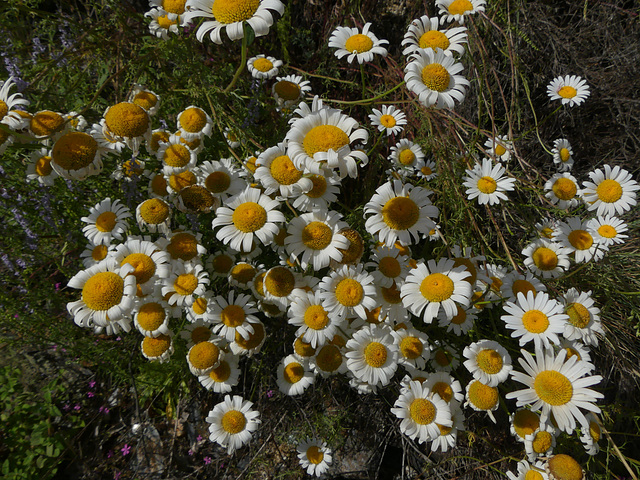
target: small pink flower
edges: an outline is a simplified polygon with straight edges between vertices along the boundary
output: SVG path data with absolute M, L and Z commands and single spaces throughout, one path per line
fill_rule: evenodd
M 272 390 L 268 390 L 266 393 L 267 398 L 272 398 L 274 394 L 274 391 Z
M 201 442 L 203 439 L 204 438 L 200 435 L 198 435 L 196 439 L 197 442 Z
M 189 449 L 188 451 L 188 455 L 191 456 L 193 456 L 194 453 L 193 450 Z
M 111 450 L 110 449 L 107 453 L 107 458 L 111 458 L 113 455 L 113 451 Z
M 79 411 L 81 409 L 81 405 L 79 404 L 77 404 L 73 407 L 75 411 Z
M 124 457 L 130 453 L 131 447 L 127 444 L 125 444 L 121 451 Z
M 209 465 L 212 461 L 211 457 L 207 456 L 206 457 L 205 455 L 204 460 L 205 465 Z
M 119 471 L 117 471 L 114 475 L 114 480 L 119 480 L 122 473 Z
M 88 393 L 87 391 L 87 395 L 89 398 L 93 398 L 95 396 L 94 392 L 89 391 Z
M 93 380 L 89 382 L 89 388 L 94 388 L 96 384 L 96 381 L 93 381 Z

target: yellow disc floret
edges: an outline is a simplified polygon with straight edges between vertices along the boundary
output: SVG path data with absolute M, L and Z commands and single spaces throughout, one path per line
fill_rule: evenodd
M 622 197 L 623 191 L 620 183 L 615 180 L 609 179 L 605 179 L 597 186 L 596 191 L 598 197 L 602 202 L 609 203 L 614 203 Z
M 150 122 L 147 112 L 141 107 L 133 103 L 125 102 L 121 102 L 109 108 L 105 115 L 105 119 L 106 125 L 110 132 L 118 136 L 132 138 L 142 136 L 146 133 L 149 128 Z
M 565 454 L 558 454 L 549 459 L 548 462 L 547 467 L 552 476 L 556 480 L 582 480 L 584 477 L 584 473 L 581 466 L 579 465 L 577 461 L 570 456 Z
M 525 329 L 529 332 L 535 334 L 539 334 L 545 332 L 548 328 L 550 324 L 549 320 L 546 314 L 538 310 L 533 309 L 525 312 L 522 317 L 522 322 Z
M 444 33 L 437 30 L 431 30 L 426 32 L 421 36 L 419 40 L 419 44 L 420 48 L 425 49 L 430 48 L 434 50 L 438 48 L 445 50 L 450 46 L 450 42 L 448 38 Z
M 142 344 L 142 350 L 146 356 L 152 358 L 156 358 L 162 356 L 171 346 L 171 337 L 168 335 L 162 334 L 157 337 L 144 337 Z
M 590 249 L 593 244 L 593 239 L 592 235 L 585 230 L 578 229 L 570 232 L 568 236 L 568 239 L 571 245 L 577 250 L 586 250 Z
M 555 269 L 558 264 L 558 257 L 556 253 L 551 249 L 547 247 L 539 247 L 532 253 L 532 258 L 537 268 L 543 271 L 550 271 Z
M 588 309 L 579 303 L 570 303 L 566 308 L 565 312 L 569 317 L 568 321 L 576 328 L 586 328 L 589 323 L 591 319 L 591 315 Z
M 230 24 L 247 20 L 253 17 L 260 5 L 260 0 L 214 0 L 212 7 L 212 13 L 215 18 L 215 20 L 222 24 Z
M 295 275 L 286 267 L 282 267 L 272 267 L 264 278 L 264 289 L 272 295 L 279 297 L 287 297 L 293 290 L 295 286 Z
M 284 380 L 289 383 L 292 384 L 298 383 L 304 376 L 304 368 L 300 363 L 296 362 L 292 362 L 284 367 L 283 374 Z
M 230 272 L 230 276 L 240 284 L 246 284 L 252 280 L 255 276 L 257 272 L 255 268 L 251 265 L 246 263 L 241 263 L 236 265 L 232 268 Z
M 254 202 L 246 202 L 239 205 L 234 211 L 232 217 L 232 221 L 236 228 L 242 232 L 247 233 L 255 232 L 263 227 L 267 220 L 267 212 L 262 206 Z
M 244 430 L 246 425 L 246 418 L 243 413 L 237 410 L 230 410 L 223 415 L 221 419 L 221 425 L 224 430 L 228 433 L 233 434 L 237 434 Z
M 398 162 L 403 165 L 405 166 L 409 166 L 413 164 L 416 160 L 416 156 L 412 150 L 409 148 L 408 148 L 401 150 L 398 154 Z
M 310 328 L 314 330 L 321 330 L 325 328 L 329 323 L 329 317 L 327 311 L 320 305 L 310 305 L 306 310 L 304 314 L 304 323 Z
M 396 230 L 406 230 L 416 224 L 420 217 L 420 210 L 418 206 L 413 200 L 408 197 L 394 197 L 387 201 L 383 207 L 381 212 L 384 223 L 391 229 Z
M 303 140 L 303 147 L 306 153 L 312 158 L 316 152 L 326 152 L 331 149 L 337 151 L 342 147 L 350 143 L 348 135 L 344 131 L 338 127 L 333 125 L 319 125 L 311 129 L 305 136 Z
M 434 63 L 425 66 L 422 70 L 421 75 L 422 80 L 426 87 L 433 91 L 442 92 L 448 89 L 451 77 L 447 69 L 440 64 Z
M 364 349 L 364 359 L 367 364 L 368 365 L 374 368 L 380 368 L 386 363 L 388 354 L 387 349 L 384 345 L 378 342 L 370 342 Z
M 523 439 L 528 435 L 533 433 L 540 427 L 540 419 L 538 415 L 530 410 L 526 409 L 521 409 L 516 411 L 513 418 L 513 427 L 519 437 Z
M 201 370 L 206 370 L 215 366 L 218 362 L 220 354 L 219 348 L 213 343 L 207 341 L 205 342 L 200 342 L 191 347 L 188 356 L 190 364 L 195 368 Z
M 197 107 L 190 107 L 181 113 L 178 120 L 180 125 L 184 131 L 194 134 L 199 133 L 204 129 L 207 123 L 207 117 L 205 112 L 201 109 Z M 216 0 L 215 4 L 224 3 L 224 1 Z
M 35 166 L 35 171 L 37 175 L 44 177 L 50 175 L 52 171 L 51 160 L 52 162 L 52 157 L 47 155 L 41 157 L 36 161 Z
M 224 308 L 221 313 L 221 319 L 222 323 L 228 327 L 233 328 L 238 327 L 243 324 L 246 318 L 246 314 L 244 310 L 241 306 L 232 304 Z
M 212 369 L 209 373 L 209 377 L 216 382 L 220 383 L 224 382 L 228 380 L 231 374 L 231 370 L 230 366 L 228 362 L 223 359 L 217 367 Z
M 290 158 L 286 155 L 282 155 L 274 158 L 270 165 L 270 172 L 273 178 L 281 185 L 290 185 L 296 183 L 302 176 L 304 173 L 296 168 Z
M 36 113 L 30 120 L 30 129 L 37 137 L 49 136 L 61 130 L 64 125 L 64 118 L 58 113 L 47 110 Z
M 400 352 L 404 358 L 412 360 L 417 358 L 421 356 L 423 352 L 424 346 L 422 342 L 419 338 L 411 336 L 407 336 L 400 341 L 399 348 Z
M 351 278 L 345 278 L 340 280 L 336 286 L 335 291 L 336 300 L 342 305 L 348 307 L 353 307 L 360 304 L 364 297 L 364 289 L 360 282 Z
M 314 250 L 322 250 L 329 246 L 333 237 L 333 232 L 331 228 L 323 222 L 317 221 L 313 221 L 304 227 L 301 235 L 303 244 L 308 248 Z
M 124 293 L 124 281 L 121 276 L 113 272 L 99 272 L 90 277 L 86 282 L 82 290 L 82 299 L 88 308 L 97 311 L 103 311 L 120 304 Z
M 157 97 L 152 92 L 146 91 L 140 91 L 135 95 L 133 99 L 133 103 L 141 107 L 146 110 L 152 109 L 157 103 Z
M 147 303 L 141 306 L 136 317 L 138 323 L 142 329 L 152 332 L 158 329 L 163 324 L 166 317 L 166 313 L 163 307 L 159 304 L 155 302 Z
M 490 410 L 496 406 L 499 400 L 498 388 L 488 386 L 476 380 L 474 380 L 469 387 L 468 394 L 469 401 L 476 407 L 481 410 Z
M 468 0 L 455 0 L 448 6 L 449 13 L 453 15 L 462 15 L 469 11 L 473 11 L 473 4 Z
M 371 38 L 366 35 L 362 34 L 356 34 L 348 38 L 345 43 L 345 49 L 350 52 L 361 53 L 371 50 L 373 47 L 373 42 Z
M 191 158 L 191 153 L 188 148 L 180 144 L 172 144 L 167 147 L 164 153 L 163 160 L 166 165 L 170 167 L 179 168 L 185 167 L 190 162 Z
M 491 194 L 495 192 L 498 186 L 496 180 L 488 176 L 484 176 L 479 179 L 477 183 L 477 187 L 479 191 L 485 194 Z
M 430 424 L 435 420 L 437 412 L 434 404 L 429 400 L 421 398 L 416 398 L 411 403 L 409 407 L 409 412 L 412 420 L 420 425 L 426 425 Z
M 341 366 L 343 359 L 338 346 L 329 344 L 323 346 L 317 354 L 315 359 L 316 363 L 320 369 L 326 372 L 332 372 L 337 370 Z
M 205 180 L 205 186 L 210 192 L 214 193 L 221 193 L 227 190 L 231 183 L 231 177 L 226 173 L 222 171 L 217 171 L 209 174 Z
M 317 465 L 321 463 L 324 457 L 324 453 L 320 451 L 320 450 L 317 446 L 313 445 L 308 448 L 306 452 L 307 460 L 312 464 Z
M 281 80 L 274 85 L 274 90 L 277 96 L 287 101 L 293 101 L 299 98 L 301 93 L 301 89 L 299 85 L 293 82 L 285 80 Z
M 134 267 L 134 271 L 132 273 L 136 278 L 137 284 L 144 284 L 155 274 L 156 268 L 155 262 L 148 255 L 141 253 L 132 253 L 124 258 L 121 263 L 121 266 L 128 263 Z
M 64 169 L 69 171 L 81 169 L 91 164 L 95 159 L 98 148 L 98 144 L 94 138 L 90 135 L 82 132 L 72 132 L 64 135 L 54 144 L 51 155 L 54 162 Z
M 154 198 L 144 201 L 140 208 L 140 215 L 147 224 L 155 225 L 160 224 L 166 221 L 170 212 L 168 204 L 160 199 Z
M 577 91 L 574 87 L 570 86 L 562 86 L 558 91 L 558 95 L 563 98 L 568 99 L 574 98 L 577 94 Z
M 486 349 L 479 352 L 476 357 L 476 361 L 480 369 L 486 373 L 491 375 L 499 373 L 502 370 L 503 364 L 502 356 L 496 350 L 490 349 Z
M 198 242 L 196 238 L 193 234 L 186 232 L 179 232 L 171 237 L 170 243 L 167 245 L 166 249 L 174 259 L 181 259 L 185 261 L 188 261 L 194 258 L 198 255 Z
M 533 387 L 536 393 L 541 400 L 549 405 L 556 406 L 564 405 L 573 399 L 573 386 L 570 380 L 564 375 L 554 370 L 546 370 L 539 373 L 534 380 Z
M 441 273 L 432 273 L 423 280 L 420 285 L 420 291 L 424 298 L 431 302 L 441 302 L 452 297 L 454 290 L 454 283 L 448 276 Z
M 577 187 L 575 183 L 570 179 L 565 177 L 561 177 L 553 184 L 552 189 L 553 193 L 561 200 L 569 201 L 576 196 L 577 192 Z
M 174 281 L 173 286 L 176 293 L 183 296 L 187 296 L 192 294 L 198 286 L 198 277 L 191 273 L 186 273 L 184 274 L 178 275 Z
M 257 70 L 264 73 L 270 71 L 274 66 L 272 62 L 269 59 L 260 57 L 262 58 L 257 58 L 253 63 L 253 67 Z

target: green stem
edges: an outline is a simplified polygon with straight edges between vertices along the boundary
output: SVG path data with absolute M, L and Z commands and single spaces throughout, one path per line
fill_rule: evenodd
M 228 93 L 234 87 L 238 80 L 245 67 L 247 54 L 247 25 L 245 22 L 243 25 L 243 34 L 241 50 L 241 57 L 240 64 L 234 75 L 234 76 L 229 84 L 222 93 Z
M 371 157 L 370 156 L 375 150 L 383 136 L 387 135 L 386 134 L 386 132 L 384 129 L 378 136 L 376 140 L 376 141 L 372 147 L 367 153 L 367 157 Z
M 363 101 L 366 97 L 366 85 L 365 78 L 366 80 L 364 69 L 364 64 L 360 64 L 360 68 L 362 87 L 362 95 Z
M 347 105 L 362 105 L 366 104 L 371 103 L 388 95 L 395 91 L 399 88 L 406 84 L 404 80 L 397 85 L 389 90 L 382 93 L 371 98 L 367 99 L 351 101 L 346 101 L 329 99 L 327 102 L 342 104 Z

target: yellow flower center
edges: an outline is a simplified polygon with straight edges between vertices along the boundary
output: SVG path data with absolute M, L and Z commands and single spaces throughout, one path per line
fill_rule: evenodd
M 160 224 L 166 221 L 170 212 L 168 204 L 160 199 L 153 198 L 143 202 L 140 208 L 140 216 L 147 224 L 154 225 Z
M 420 291 L 424 298 L 431 302 L 441 302 L 452 297 L 454 290 L 454 283 L 448 276 L 441 273 L 432 273 L 423 280 L 420 285 Z
M 324 457 L 324 453 L 320 451 L 320 449 L 316 446 L 311 446 L 307 449 L 306 454 L 308 462 L 316 465 L 321 463 Z
M 435 354 L 434 357 L 435 361 L 442 367 L 446 367 L 446 366 L 450 365 L 453 357 L 451 353 L 447 351 L 442 349 L 438 349 Z
M 337 151 L 342 147 L 349 144 L 350 140 L 346 133 L 341 129 L 333 125 L 321 125 L 312 128 L 305 136 L 303 143 L 303 147 L 306 153 L 311 157 L 318 152 L 326 152 L 330 149 Z
M 171 337 L 168 335 L 162 334 L 155 338 L 145 336 L 143 340 L 142 346 L 142 350 L 148 357 L 153 358 L 159 357 L 169 349 L 171 345 Z
M 335 289 L 336 300 L 342 305 L 348 307 L 353 307 L 360 304 L 364 297 L 364 289 L 360 282 L 351 278 L 345 278 L 339 281 Z
M 260 0 L 214 0 L 212 7 L 212 13 L 216 20 L 222 24 L 230 24 L 247 20 L 253 17 L 260 5 Z
M 366 319 L 366 322 L 373 324 L 377 324 L 381 322 L 380 315 L 381 307 L 378 307 L 371 310 L 365 308 Z
M 430 424 L 435 420 L 437 412 L 434 404 L 429 400 L 421 398 L 416 398 L 411 403 L 409 409 L 410 416 L 413 421 L 420 425 L 426 425 Z
M 539 431 L 535 436 L 532 442 L 532 448 L 535 453 L 542 454 L 548 451 L 552 446 L 552 436 L 549 432 L 543 431 Z
M 7 103 L 0 99 L 0 120 L 7 115 L 8 111 L 9 111 Z
M 263 227 L 267 220 L 267 212 L 262 206 L 254 202 L 246 202 L 239 205 L 234 211 L 232 217 L 232 221 L 236 228 L 242 232 L 247 233 L 255 232 Z
M 559 153 L 561 161 L 563 162 L 567 162 L 569 159 L 571 155 L 570 151 L 566 147 L 562 147 L 564 148 L 561 148 Z
M 577 192 L 577 187 L 575 183 L 570 178 L 561 177 L 552 185 L 552 190 L 556 196 L 561 200 L 565 200 L 566 201 L 574 198 Z
M 5 143 L 10 136 L 10 132 L 8 132 L 2 129 L 0 129 L 0 146 Z
M 232 278 L 241 284 L 248 284 L 255 276 L 257 272 L 255 268 L 249 264 L 245 263 L 240 263 L 232 268 L 230 274 Z
M 518 293 L 522 293 L 526 297 L 530 290 L 535 295 L 537 292 L 534 286 L 528 281 L 522 279 L 514 280 L 512 287 L 512 292 L 516 298 Z
M 537 268 L 543 271 L 550 271 L 555 269 L 558 264 L 558 259 L 557 255 L 554 251 L 549 248 L 545 247 L 539 247 L 532 253 L 532 258 Z
M 145 134 L 149 127 L 149 117 L 146 111 L 138 105 L 127 102 L 122 102 L 110 107 L 105 116 L 106 125 L 110 132 L 121 137 L 128 137 L 132 138 L 142 136 Z
M 421 173 L 426 176 L 432 175 L 433 172 L 431 168 L 427 166 L 425 166 L 420 169 Z M 431 235 L 431 232 L 430 233 Z
M 197 183 L 197 179 L 194 173 L 188 170 L 182 172 L 177 174 L 172 174 L 169 178 L 169 186 L 174 190 L 178 192 L 187 187 L 195 185 Z
M 243 324 L 246 318 L 246 314 L 244 310 L 241 306 L 232 304 L 224 308 L 221 313 L 221 319 L 222 323 L 228 327 L 232 328 L 236 328 Z
M 223 415 L 221 419 L 221 425 L 224 430 L 228 433 L 233 434 L 237 434 L 241 432 L 245 429 L 246 423 L 246 419 L 243 413 L 239 411 L 235 410 L 230 410 Z M 220 0 L 215 0 L 217 4 Z
M 591 234 L 584 230 L 577 229 L 570 232 L 568 236 L 568 239 L 571 245 L 578 250 L 588 250 L 593 244 L 593 238 Z
M 214 272 L 218 273 L 222 273 L 226 274 L 230 271 L 233 265 L 233 259 L 229 255 L 223 254 L 219 254 L 213 258 L 212 263 L 212 268 Z
M 146 110 L 153 108 L 157 103 L 157 98 L 152 92 L 146 91 L 140 91 L 135 95 L 133 99 L 133 103 L 141 107 Z
M 382 344 L 378 342 L 371 342 L 364 348 L 364 359 L 367 364 L 368 365 L 375 368 L 379 368 L 383 366 L 387 359 L 387 348 Z
M 573 386 L 570 380 L 562 374 L 554 370 L 546 370 L 539 373 L 534 380 L 533 387 L 539 398 L 544 402 L 552 406 L 557 406 L 564 405 L 573 399 Z
M 160 27 L 168 30 L 171 26 L 177 23 L 177 21 L 176 20 L 172 20 L 167 16 L 169 15 L 161 15 L 156 18 L 157 22 Z M 139 105 L 146 110 L 148 110 L 146 107 L 139 102 L 137 102 L 134 98 L 133 103 Z
M 315 174 L 308 177 L 312 182 L 313 186 L 311 190 L 305 194 L 307 196 L 311 198 L 318 198 L 322 196 L 326 192 L 327 186 L 327 182 L 325 177 L 321 175 L 315 175 Z
M 446 68 L 439 64 L 435 63 L 427 65 L 422 69 L 421 78 L 426 87 L 433 91 L 442 92 L 449 88 L 450 79 L 450 75 Z
M 51 162 L 53 157 L 46 155 L 41 157 L 36 161 L 35 166 L 35 170 L 36 174 L 43 177 L 47 176 L 52 173 L 52 169 Z
M 565 361 L 568 361 L 571 357 L 576 356 L 577 360 L 581 360 L 581 356 L 579 352 L 575 349 L 571 347 L 567 347 L 563 349 L 567 352 L 566 356 Z
M 154 302 L 150 303 L 146 303 L 140 307 L 136 318 L 139 325 L 146 331 L 154 331 L 162 325 L 166 317 L 166 313 L 163 307 L 157 303 Z
M 598 423 L 594 421 L 590 421 L 589 424 L 589 433 L 592 438 L 597 442 L 600 440 L 601 434 L 601 429 Z
M 98 148 L 97 142 L 91 135 L 81 132 L 72 132 L 64 135 L 54 144 L 51 155 L 53 160 L 61 167 L 66 170 L 78 170 L 88 166 L 94 161 Z
M 296 83 L 289 81 L 285 80 L 281 80 L 274 85 L 274 90 L 277 96 L 287 101 L 293 101 L 298 99 L 301 94 L 301 90 L 300 86 Z
M 144 284 L 155 274 L 156 268 L 155 262 L 148 255 L 140 253 L 134 253 L 125 257 L 121 262 L 121 266 L 128 263 L 134 267 L 134 271 L 132 273 L 136 278 L 137 284 Z
M 192 307 L 193 311 L 198 315 L 203 315 L 207 310 L 208 303 L 205 297 L 199 297 L 193 302 Z
M 254 334 L 250 334 L 248 339 L 243 338 L 240 333 L 236 331 L 235 338 L 235 343 L 241 348 L 247 350 L 251 350 L 257 348 L 263 341 L 265 337 L 265 333 L 264 326 L 260 323 L 251 323 L 254 330 Z
M 231 370 L 230 366 L 228 362 L 222 359 L 218 367 L 212 369 L 209 373 L 209 377 L 216 382 L 222 383 L 228 380 L 231 374 Z
M 605 179 L 597 186 L 596 191 L 598 197 L 602 202 L 607 203 L 614 203 L 619 200 L 622 196 L 623 192 L 622 187 L 618 181 L 610 179 Z
M 464 266 L 466 271 L 471 275 L 464 279 L 473 286 L 476 282 L 477 276 L 477 271 L 476 267 L 470 258 L 461 257 L 454 258 L 454 267 Z
M 356 230 L 349 228 L 345 228 L 339 231 L 339 233 L 346 237 L 350 242 L 348 249 L 338 249 L 343 255 L 341 263 L 344 264 L 350 264 L 358 262 L 364 253 L 364 243 L 360 234 Z
M 64 124 L 64 118 L 57 113 L 46 110 L 36 113 L 31 119 L 30 124 L 30 128 L 33 133 L 38 136 L 48 136 L 62 129 Z
M 468 395 L 469 401 L 479 409 L 482 410 L 490 410 L 497 405 L 499 398 L 498 388 L 487 386 L 476 380 L 474 380 L 469 388 Z
M 494 193 L 497 188 L 497 184 L 496 180 L 491 177 L 487 176 L 483 176 L 478 180 L 477 185 L 478 190 L 483 193 L 488 194 Z
M 198 286 L 198 277 L 191 273 L 184 274 L 178 275 L 173 284 L 175 292 L 183 296 L 191 295 L 195 290 Z
M 493 375 L 498 373 L 502 370 L 503 366 L 503 361 L 500 353 L 495 350 L 491 349 L 486 349 L 479 352 L 476 357 L 477 364 L 482 371 L 488 374 Z
M 115 227 L 117 222 L 117 218 L 115 213 L 111 211 L 105 211 L 98 216 L 95 223 L 96 229 L 101 232 L 111 232 Z
M 207 123 L 207 117 L 205 112 L 201 109 L 197 107 L 189 107 L 179 115 L 179 123 L 183 130 L 189 133 L 199 133 L 204 129 Z M 224 4 L 224 1 L 216 0 L 216 4 L 219 2 Z
M 404 357 L 411 360 L 415 359 L 421 356 L 424 348 L 422 341 L 418 337 L 408 336 L 401 340 L 399 347 L 400 352 L 402 355 Z
M 453 389 L 449 383 L 443 382 L 436 382 L 431 389 L 432 392 L 438 394 L 442 400 L 448 403 L 453 399 L 454 393 Z
M 581 467 L 575 459 L 568 455 L 563 454 L 559 454 L 553 456 L 548 462 L 548 467 L 552 477 L 558 480 L 581 480 L 585 477 Z
M 345 43 L 345 49 L 350 52 L 362 53 L 371 50 L 373 47 L 373 42 L 371 38 L 366 35 L 362 34 L 356 34 L 348 38 Z
M 463 15 L 467 12 L 473 10 L 473 4 L 468 0 L 455 0 L 448 6 L 449 13 L 452 15 Z
M 540 418 L 536 413 L 526 409 L 521 409 L 515 412 L 513 419 L 513 423 L 514 429 L 519 437 L 523 439 L 528 435 L 533 433 L 540 427 Z
M 198 242 L 195 236 L 186 232 L 181 232 L 172 236 L 170 242 L 166 248 L 167 252 L 175 259 L 181 259 L 187 261 L 191 260 L 198 255 Z
M 525 474 L 524 480 L 543 480 L 544 477 L 542 477 L 541 473 L 535 470 L 531 469 L 532 470 L 528 470 Z
M 402 300 L 400 295 L 400 291 L 397 286 L 395 280 L 390 287 L 380 287 L 383 299 L 388 303 L 393 304 L 400 304 Z
M 289 383 L 292 384 L 298 383 L 304 376 L 304 369 L 301 364 L 296 362 L 292 362 L 285 366 L 283 373 L 284 380 Z
M 506 153 L 506 147 L 499 143 L 496 143 L 494 147 L 495 155 L 499 157 L 500 157 Z
M 215 205 L 215 197 L 205 188 L 199 185 L 191 185 L 180 190 L 179 195 L 185 208 L 192 212 L 208 212 Z
M 296 183 L 302 176 L 304 173 L 296 168 L 290 158 L 286 154 L 275 158 L 271 163 L 270 168 L 270 172 L 273 178 L 281 185 L 290 185 Z
M 120 303 L 124 293 L 124 281 L 121 276 L 113 272 L 99 272 L 90 277 L 85 284 L 82 290 L 82 299 L 88 308 L 97 311 L 104 311 Z
M 169 133 L 165 131 L 158 131 L 152 133 L 150 144 L 150 148 L 153 152 L 157 152 L 159 148 L 159 144 L 162 140 L 162 142 L 168 142 L 170 137 Z
M 303 244 L 309 249 L 318 250 L 323 250 L 330 244 L 333 237 L 332 229 L 324 223 L 319 221 L 313 221 L 304 227 L 301 235 Z
M 162 196 L 166 196 L 168 194 L 167 187 L 167 182 L 165 178 L 162 174 L 157 174 L 152 178 L 151 185 L 151 189 L 154 194 Z
M 106 256 L 108 252 L 108 247 L 105 245 L 96 245 L 92 250 L 92 254 L 91 252 L 92 259 L 96 261 L 97 262 L 103 260 Z
M 314 330 L 321 330 L 325 328 L 329 323 L 329 318 L 328 314 L 324 308 L 320 305 L 310 305 L 306 310 L 304 314 L 304 323 L 310 328 Z
M 398 157 L 398 162 L 403 165 L 405 166 L 409 166 L 413 164 L 416 160 L 416 156 L 413 151 L 409 148 L 406 148 L 399 152 Z
M 408 197 L 394 197 L 386 202 L 382 209 L 382 217 L 384 222 L 390 229 L 397 230 L 406 230 L 416 224 L 420 217 L 420 210 L 418 206 L 413 200 Z
M 330 344 L 323 346 L 320 350 L 316 356 L 316 363 L 320 369 L 326 372 L 331 372 L 335 371 L 339 368 L 342 363 L 342 356 L 338 346 Z
M 385 276 L 389 278 L 394 278 L 398 277 L 401 273 L 402 267 L 397 259 L 391 256 L 387 256 L 382 258 L 379 262 L 378 266 L 378 270 Z
M 448 38 L 444 33 L 437 30 L 430 30 L 421 35 L 419 40 L 419 44 L 420 48 L 425 49 L 431 48 L 431 49 L 435 50 L 438 48 L 445 50 L 450 46 L 450 42 Z
M 560 96 L 563 98 L 568 99 L 574 98 L 577 94 L 577 90 L 574 87 L 570 86 L 564 86 L 559 89 L 558 94 Z
M 295 286 L 295 276 L 287 267 L 273 267 L 267 274 L 264 279 L 264 288 L 271 294 L 277 297 L 287 297 L 293 290 Z
M 549 326 L 550 323 L 546 314 L 538 310 L 529 310 L 523 314 L 522 318 L 522 322 L 525 329 L 530 332 L 535 334 L 539 334 L 545 332 Z
M 213 193 L 221 193 L 225 191 L 229 188 L 231 181 L 231 177 L 226 173 L 222 171 L 217 171 L 209 174 L 205 180 L 205 185 L 208 190 Z
M 172 13 L 180 15 L 185 12 L 185 8 L 186 0 L 163 0 L 162 5 L 163 9 L 167 12 Z
M 317 350 L 310 343 L 303 341 L 302 337 L 298 337 L 294 343 L 294 350 L 299 356 L 307 358 L 313 356 Z
M 392 128 L 396 126 L 396 118 L 391 115 L 386 114 L 381 116 L 379 120 L 381 124 L 382 125 L 387 128 Z
M 165 164 L 171 167 L 179 168 L 184 167 L 190 162 L 191 158 L 190 152 L 188 148 L 180 144 L 173 144 L 168 146 L 164 153 L 163 160 Z
M 270 71 L 273 67 L 274 66 L 272 62 L 268 59 L 266 58 L 257 58 L 253 63 L 253 67 L 259 71 L 262 72 L 266 72 Z
M 586 328 L 589 323 L 591 319 L 591 315 L 586 307 L 579 303 L 570 303 L 566 308 L 565 312 L 569 317 L 569 321 L 574 327 L 579 328 Z
M 208 341 L 206 342 L 199 342 L 192 347 L 189 352 L 189 361 L 195 368 L 204 370 L 205 369 L 211 368 L 218 362 L 220 351 L 216 345 Z
M 597 230 L 598 234 L 605 238 L 615 238 L 617 234 L 616 230 L 613 226 L 609 225 L 601 225 Z

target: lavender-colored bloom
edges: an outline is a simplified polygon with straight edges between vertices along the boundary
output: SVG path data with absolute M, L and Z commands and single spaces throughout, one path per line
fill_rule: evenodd
M 42 44 L 40 38 L 36 36 L 36 37 L 33 38 L 33 47 L 31 57 L 34 62 L 35 62 L 38 56 L 46 51 L 46 47 Z

